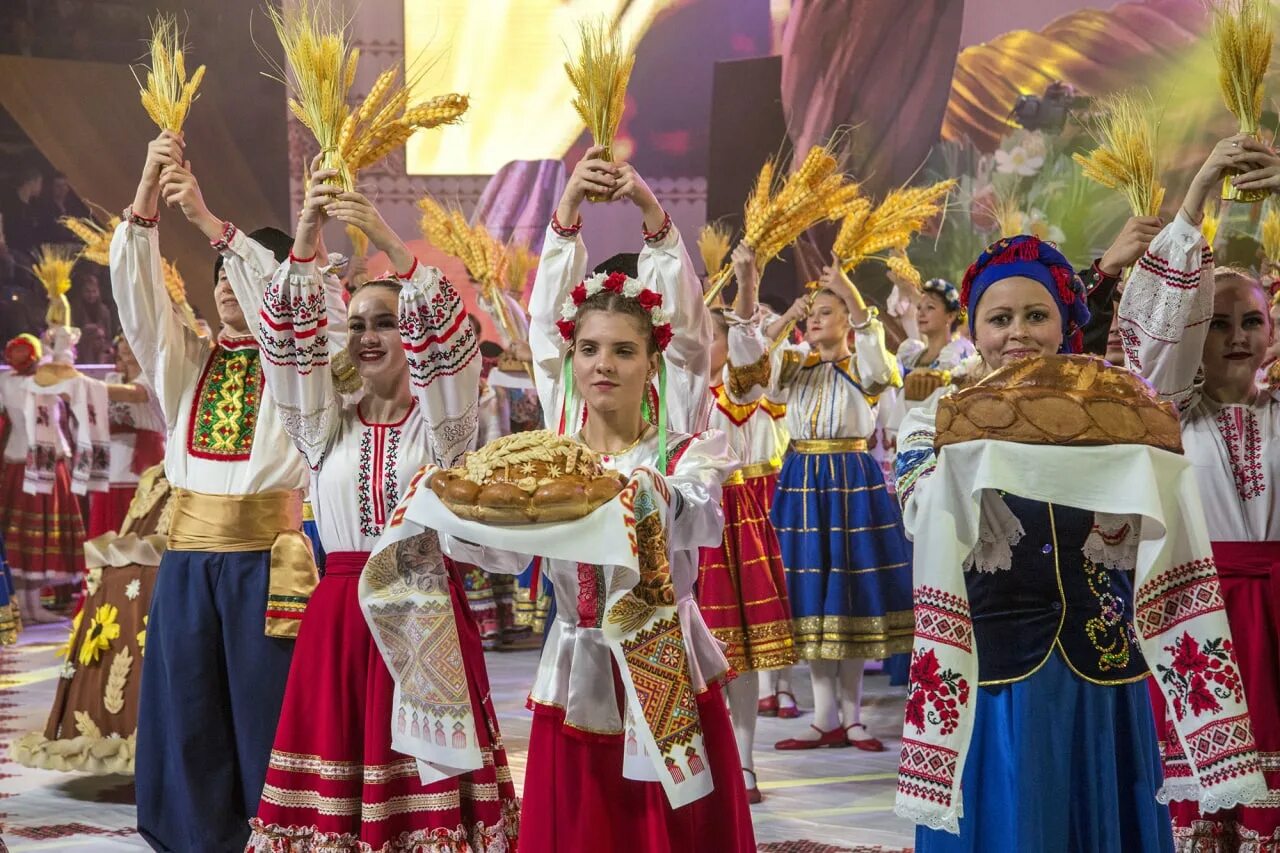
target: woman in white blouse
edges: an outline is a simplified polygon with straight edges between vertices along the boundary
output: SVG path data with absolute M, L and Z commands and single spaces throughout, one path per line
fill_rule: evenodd
M 1268 789 L 1268 798 L 1252 805 L 1202 815 L 1195 802 L 1177 800 L 1170 805 L 1179 849 L 1270 850 L 1280 846 L 1280 631 L 1280 392 L 1257 387 L 1256 375 L 1276 335 L 1266 289 L 1251 272 L 1237 268 L 1216 268 L 1199 226 L 1205 200 L 1218 191 L 1223 171 L 1240 172 L 1232 179 L 1237 186 L 1275 189 L 1280 182 L 1280 158 L 1268 147 L 1244 134 L 1221 141 L 1198 175 L 1176 219 L 1159 234 L 1134 269 L 1119 306 L 1119 330 L 1127 362 L 1180 410 L 1184 451 L 1194 465 L 1203 498 L 1207 524 Z M 1161 726 L 1167 776 L 1176 778 L 1185 762 L 1179 740 Z

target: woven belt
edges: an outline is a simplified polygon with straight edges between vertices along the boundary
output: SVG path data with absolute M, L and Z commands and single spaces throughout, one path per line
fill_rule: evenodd
M 792 440 L 790 447 L 797 453 L 804 454 L 826 454 L 856 452 L 866 452 L 869 444 L 865 438 L 836 438 L 833 439 Z

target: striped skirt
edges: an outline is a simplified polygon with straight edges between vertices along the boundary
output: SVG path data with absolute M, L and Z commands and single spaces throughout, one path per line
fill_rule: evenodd
M 911 649 L 913 634 L 911 557 L 898 506 L 887 490 L 880 466 L 868 452 L 798 453 L 793 446 L 784 460 L 771 517 L 780 545 L 787 576 L 795 645 L 801 659 L 835 660 L 851 658 L 882 659 Z

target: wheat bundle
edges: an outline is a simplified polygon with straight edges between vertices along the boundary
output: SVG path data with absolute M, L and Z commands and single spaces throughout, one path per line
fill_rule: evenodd
M 626 92 L 635 59 L 634 50 L 624 48 L 617 30 L 602 20 L 579 24 L 579 50 L 576 58 L 565 64 L 565 71 L 575 92 L 573 107 L 586 125 L 595 145 L 605 148 L 600 158 L 610 162 L 613 158 L 612 146 L 624 111 Z M 599 201 L 604 197 L 591 193 L 588 200 Z
M 1158 126 L 1149 101 L 1145 102 L 1130 94 L 1121 93 L 1104 100 L 1102 114 L 1091 132 L 1098 146 L 1087 155 L 1076 153 L 1072 157 L 1080 166 L 1084 175 L 1097 183 L 1121 193 L 1134 216 L 1157 216 L 1163 201 L 1166 189 L 1160 183 L 1155 160 Z
M 712 278 L 721 270 L 731 249 L 731 243 L 732 233 L 729 227 L 721 223 L 707 223 L 702 227 L 697 240 L 697 246 L 707 275 Z
M 49 301 L 46 317 L 49 326 L 71 326 L 70 306 L 66 296 L 71 287 L 71 273 L 77 259 L 77 253 L 66 246 L 47 244 L 40 247 L 32 272 L 45 288 Z
M 458 94 L 439 95 L 415 106 L 409 106 L 409 87 L 407 81 L 401 82 L 398 68 L 393 66 L 380 74 L 364 100 L 346 116 L 339 131 L 337 144 L 341 158 L 353 175 L 379 162 L 392 151 L 404 145 L 415 131 L 457 123 L 469 107 L 469 97 Z
M 109 266 L 110 245 L 115 229 L 122 220 L 117 216 L 111 216 L 105 226 L 90 217 L 73 217 L 63 216 L 57 221 L 85 244 L 79 252 L 78 257 L 102 266 Z
M 1266 263 L 1274 269 L 1280 266 L 1280 212 L 1274 204 L 1268 204 L 1260 225 L 1260 241 Z
M 293 114 L 313 135 L 320 148 L 320 170 L 335 170 L 338 174 L 337 183 L 346 191 L 352 190 L 354 181 L 351 171 L 341 153 L 339 139 L 351 110 L 347 103 L 359 58 L 359 50 L 349 44 L 345 26 L 328 6 L 313 5 L 312 0 L 298 0 L 297 4 L 287 4 L 284 12 L 268 9 L 270 16 L 284 51 L 287 70 L 277 68 L 281 80 L 290 90 L 289 108 Z
M 1217 203 L 1210 201 L 1206 201 L 1203 211 L 1203 216 L 1201 224 L 1201 231 L 1208 246 L 1212 247 L 1215 243 L 1219 231 L 1220 217 Z
M 1263 83 L 1270 61 L 1273 43 L 1273 33 L 1268 0 L 1226 0 L 1213 5 L 1211 37 L 1219 69 L 1219 81 L 1226 106 L 1238 120 L 1240 132 L 1256 136 L 1259 130 L 1263 107 Z M 1258 202 L 1268 197 L 1265 190 L 1236 190 L 1229 177 L 1224 182 L 1222 199 L 1247 202 Z
M 907 252 L 903 249 L 894 249 L 885 260 L 887 268 L 900 280 L 919 292 L 923 286 L 923 276 L 910 260 Z
M 180 133 L 193 101 L 198 97 L 198 91 L 206 70 L 204 65 L 199 66 L 191 76 L 187 78 L 182 40 L 175 17 L 168 15 L 159 15 L 151 23 L 152 34 L 149 42 L 150 66 L 147 70 L 145 86 L 139 81 L 141 102 L 148 115 L 160 129 Z
M 851 204 L 834 242 L 833 251 L 844 270 L 850 271 L 866 260 L 888 251 L 896 253 L 887 258 L 879 258 L 887 263 L 893 258 L 891 266 L 906 272 L 905 251 L 913 236 L 942 211 L 948 195 L 957 184 L 953 178 L 924 187 L 905 187 L 892 191 L 874 208 L 867 202 Z
M 536 269 L 540 259 L 539 255 L 532 251 L 527 244 L 511 241 L 506 248 L 505 283 L 508 290 L 518 298 L 522 295 L 527 285 L 529 277 Z

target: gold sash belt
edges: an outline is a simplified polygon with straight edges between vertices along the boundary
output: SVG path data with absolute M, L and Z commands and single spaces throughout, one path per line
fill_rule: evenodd
M 776 474 L 781 466 L 773 460 L 744 466 L 740 468 L 724 481 L 723 485 L 742 485 L 748 480 Z
M 792 440 L 790 447 L 796 452 L 803 454 L 825 454 L 855 452 L 866 452 L 869 444 L 865 438 L 836 438 L 834 439 Z
M 319 580 L 311 542 L 300 530 L 302 521 L 302 495 L 300 491 L 279 491 L 245 495 L 215 495 L 176 489 L 172 498 L 173 512 L 169 535 L 169 550 L 224 553 L 270 551 L 270 569 L 265 631 L 269 637 L 295 638 L 309 597 Z

